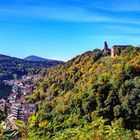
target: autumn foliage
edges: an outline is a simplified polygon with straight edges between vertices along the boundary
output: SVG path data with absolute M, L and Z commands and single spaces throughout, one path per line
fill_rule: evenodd
M 140 128 L 140 49 L 136 47 L 130 47 L 122 52 L 120 56 L 114 58 L 108 57 L 104 57 L 101 51 L 97 49 L 96 50 L 87 52 L 81 55 L 74 58 L 63 65 L 59 65 L 55 67 L 44 70 L 39 72 L 45 74 L 44 80 L 36 83 L 36 87 L 33 94 L 29 96 L 27 100 L 32 103 L 36 103 L 37 107 L 37 111 L 33 116 L 29 118 L 28 129 L 29 139 L 52 140 L 117 140 L 127 140 L 140 139 L 140 132 L 138 131 Z

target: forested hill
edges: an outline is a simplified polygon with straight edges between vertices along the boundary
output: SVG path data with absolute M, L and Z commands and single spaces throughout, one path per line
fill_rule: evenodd
M 61 64 L 64 62 L 58 61 L 42 61 L 44 62 L 29 61 L 17 58 L 4 55 L 0 55 L 0 80 L 4 80 L 11 79 L 16 75 L 17 76 L 21 76 L 26 74 L 30 72 L 34 72 L 37 69 L 43 67 L 47 68 L 53 66 L 58 65 L 56 64 Z
M 29 56 L 25 58 L 24 59 L 24 60 L 33 61 L 53 61 L 55 60 L 47 59 L 40 57 L 32 55 Z
M 28 129 L 28 135 L 30 139 L 54 140 L 89 140 L 93 139 L 104 140 L 114 140 L 119 139 L 123 140 L 136 139 L 140 138 L 140 132 L 138 131 L 140 128 L 140 49 L 138 48 L 129 47 L 122 52 L 120 56 L 112 58 L 113 57 L 106 57 L 102 56 L 102 52 L 100 50 L 96 50 L 88 52 L 76 57 L 64 65 L 60 65 L 52 68 L 49 68 L 46 73 L 46 76 L 42 82 L 35 84 L 36 88 L 33 94 L 28 97 L 28 102 L 37 103 L 36 112 L 33 116 L 29 118 Z

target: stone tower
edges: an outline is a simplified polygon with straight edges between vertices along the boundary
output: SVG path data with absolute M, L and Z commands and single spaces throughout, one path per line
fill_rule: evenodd
M 104 50 L 109 50 L 107 42 L 105 40 L 104 45 Z
M 102 51 L 104 56 L 110 56 L 111 52 L 111 51 L 108 47 L 108 45 L 106 41 L 104 43 L 104 47 L 103 51 Z

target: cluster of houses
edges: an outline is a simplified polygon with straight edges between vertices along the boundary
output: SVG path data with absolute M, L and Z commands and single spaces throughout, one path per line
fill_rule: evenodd
M 0 112 L 3 112 L 4 110 L 4 108 L 6 104 L 6 100 L 2 98 L 1 100 L 0 98 Z
M 39 80 L 43 78 L 39 75 L 34 75 L 36 76 L 24 76 L 20 79 L 19 80 L 15 79 L 16 80 L 8 80 L 3 82 L 6 82 L 4 83 L 12 86 L 12 90 L 11 93 L 7 99 L 8 100 L 0 99 L 0 111 L 2 112 L 4 110 L 5 104 L 7 108 L 7 116 L 6 120 L 2 122 L 3 129 L 6 130 L 15 130 L 19 129 L 15 126 L 17 125 L 13 125 L 16 120 L 23 120 L 26 124 L 28 120 L 28 119 L 31 115 L 35 113 L 36 108 L 35 104 L 27 103 L 25 99 L 27 95 L 31 94 L 33 90 L 33 81 Z

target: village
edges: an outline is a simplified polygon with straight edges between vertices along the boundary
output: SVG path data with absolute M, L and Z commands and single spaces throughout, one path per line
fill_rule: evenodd
M 25 99 L 27 95 L 31 94 L 33 90 L 33 82 L 41 79 L 43 78 L 39 75 L 36 75 L 32 76 L 22 76 L 22 78 L 17 80 L 18 79 L 10 80 L 5 80 L 4 83 L 9 85 L 12 86 L 12 90 L 11 93 L 6 100 L 2 98 L 0 100 L 0 112 L 4 112 L 6 106 L 7 114 L 7 118 L 3 121 L 1 123 L 2 127 L 6 133 L 6 131 L 11 131 L 9 132 L 16 131 L 14 132 L 18 131 L 18 128 L 14 122 L 17 120 L 21 120 L 25 122 L 26 123 L 28 122 L 28 118 L 33 114 L 35 113 L 36 108 L 35 104 L 28 103 Z

